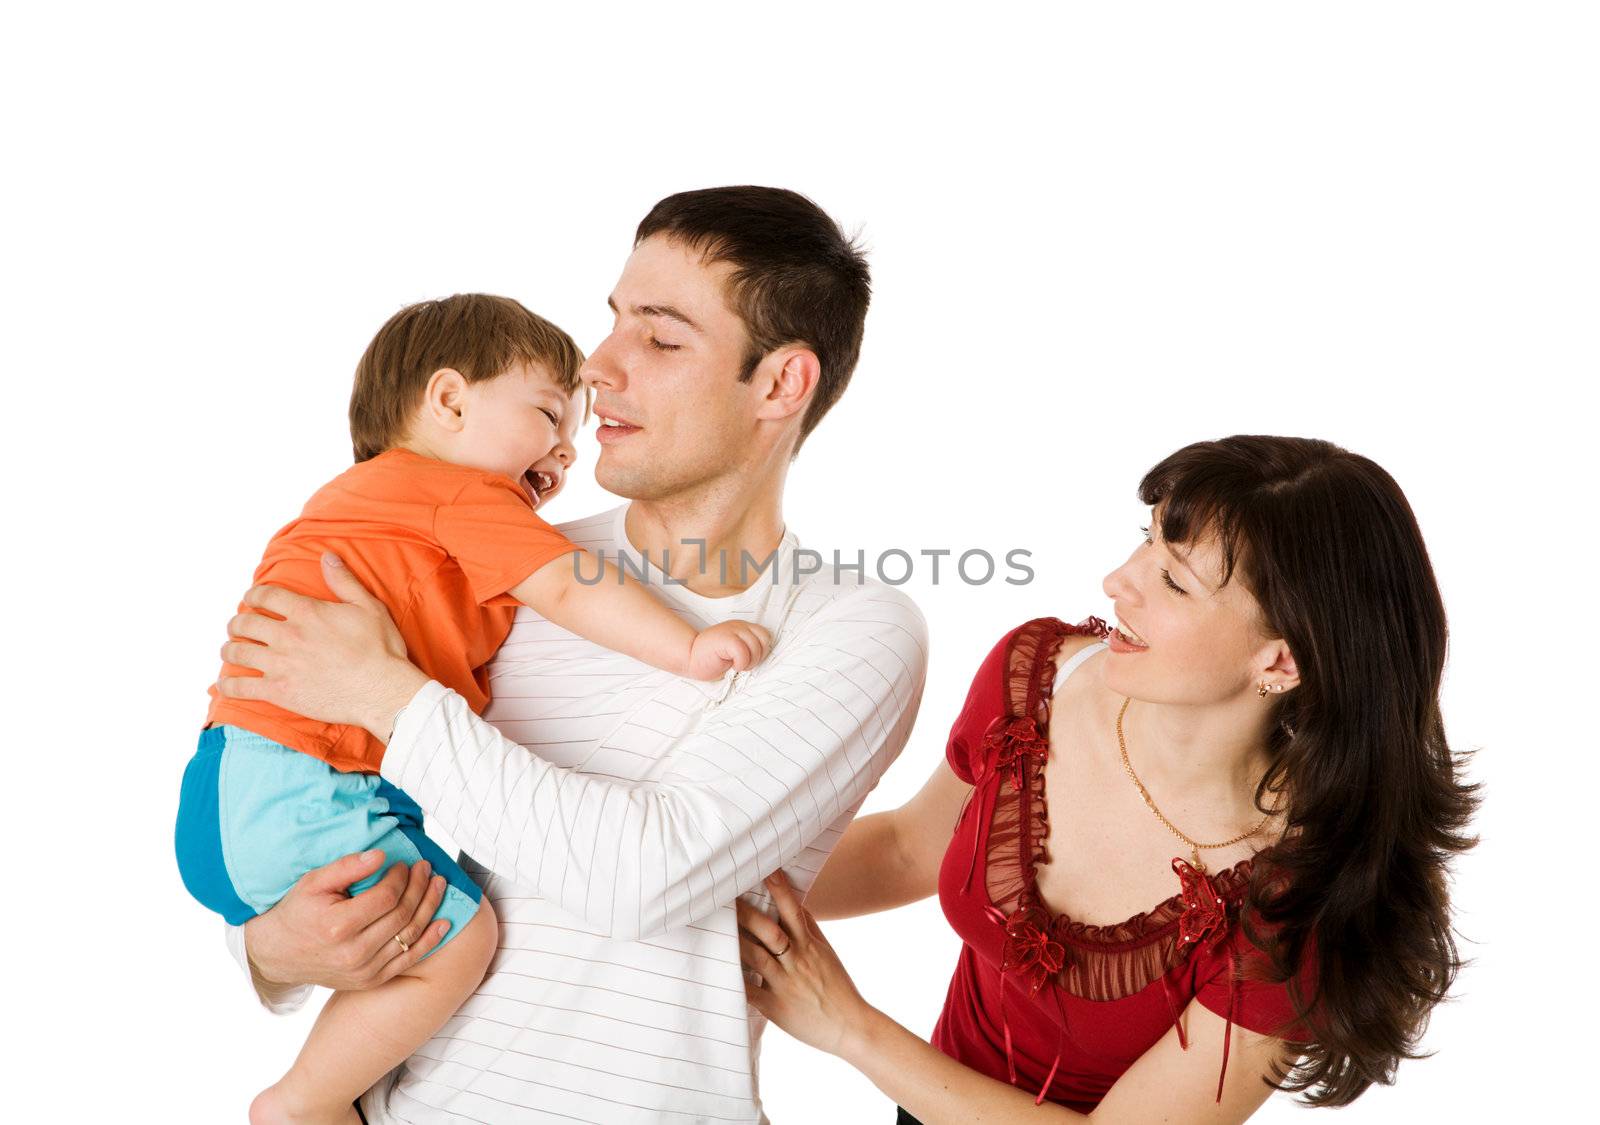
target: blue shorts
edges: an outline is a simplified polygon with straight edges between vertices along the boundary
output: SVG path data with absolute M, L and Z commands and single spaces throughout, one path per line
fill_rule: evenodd
M 405 793 L 376 775 L 339 772 L 319 759 L 233 725 L 222 724 L 202 730 L 197 750 L 184 774 L 174 843 L 181 875 L 191 895 L 236 926 L 275 905 L 304 873 L 349 854 L 380 847 L 386 858 L 378 872 L 349 888 L 353 895 L 372 887 L 393 863 L 428 859 L 434 872 L 445 877 L 447 886 L 438 914 L 452 923 L 440 945 L 454 937 L 476 913 L 482 892 L 453 859 L 423 834 L 421 810 Z

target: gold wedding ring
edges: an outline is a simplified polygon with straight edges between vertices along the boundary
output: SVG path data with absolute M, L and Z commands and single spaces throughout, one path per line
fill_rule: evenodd
M 410 945 L 404 941 L 400 934 L 396 934 L 393 940 L 399 944 L 404 952 L 409 952 Z

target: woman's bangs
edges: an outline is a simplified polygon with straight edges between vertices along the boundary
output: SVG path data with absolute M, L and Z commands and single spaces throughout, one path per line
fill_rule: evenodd
M 1230 478 L 1224 467 L 1194 457 L 1190 450 L 1183 450 L 1154 467 L 1140 484 L 1140 499 L 1152 508 L 1163 539 L 1173 544 L 1190 545 L 1214 537 L 1223 557 L 1223 586 L 1230 582 L 1246 546 L 1242 528 L 1241 508 L 1251 482 Z

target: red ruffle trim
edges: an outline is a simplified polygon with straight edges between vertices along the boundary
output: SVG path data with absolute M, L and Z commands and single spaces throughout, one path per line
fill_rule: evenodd
M 1004 1009 L 1006 980 L 1015 978 L 1033 997 L 1050 984 L 1062 1017 L 1062 1040 L 1054 1063 L 1035 1100 L 1042 1104 L 1059 1066 L 1067 1032 L 1060 995 L 1063 979 L 1075 961 L 1148 955 L 1163 946 L 1178 964 L 1191 947 L 1206 943 L 1218 951 L 1228 941 L 1231 906 L 1247 889 L 1253 862 L 1247 860 L 1212 876 L 1177 858 L 1172 862 L 1182 890 L 1153 910 L 1109 927 L 1079 923 L 1064 915 L 1051 915 L 1037 895 L 1035 867 L 1049 859 L 1044 846 L 1049 830 L 1041 770 L 1048 757 L 1049 690 L 1056 673 L 1055 656 L 1063 639 L 1071 635 L 1106 636 L 1106 623 L 1093 617 L 1074 627 L 1053 618 L 1042 619 L 1017 632 L 1008 666 L 1008 712 L 996 718 L 984 732 L 978 784 L 995 774 L 1007 777 L 1019 806 L 1015 846 L 1021 889 L 1009 914 L 989 908 L 1004 928 L 1001 967 L 1001 1016 L 1011 1082 L 1016 1082 L 1010 1030 Z M 1227 1065 L 1233 1020 L 1237 965 L 1230 945 L 1230 996 L 1217 1098 L 1220 1103 Z M 1162 983 L 1183 1049 L 1189 1046 L 1169 976 L 1174 964 L 1147 967 Z

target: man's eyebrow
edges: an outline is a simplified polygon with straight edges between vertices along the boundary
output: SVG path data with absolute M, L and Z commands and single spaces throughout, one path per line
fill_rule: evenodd
M 701 326 L 684 312 L 674 306 L 666 305 L 647 304 L 632 306 L 631 312 L 635 315 L 652 318 L 661 318 L 679 322 L 694 332 L 704 334 Z M 608 297 L 607 302 L 613 313 L 619 312 L 614 299 Z

